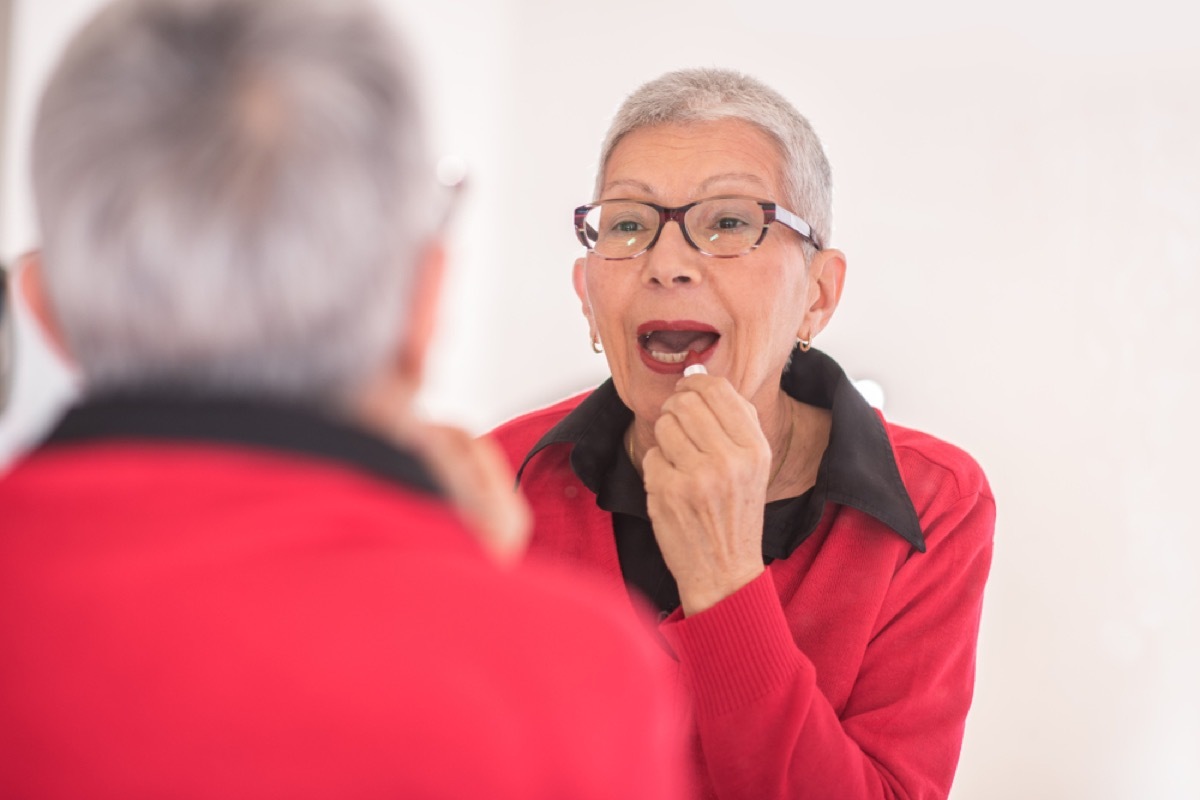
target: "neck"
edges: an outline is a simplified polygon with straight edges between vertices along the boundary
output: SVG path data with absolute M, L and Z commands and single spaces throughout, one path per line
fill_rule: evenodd
M 779 473 L 768 487 L 767 502 L 795 497 L 804 493 L 815 484 L 821 460 L 828 442 L 832 417 L 829 411 L 795 401 L 788 398 L 794 422 L 793 438 L 784 463 L 776 467 Z

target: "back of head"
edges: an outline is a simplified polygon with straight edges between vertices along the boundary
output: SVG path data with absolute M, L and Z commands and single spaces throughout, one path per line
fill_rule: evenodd
M 756 79 L 734 71 L 708 68 L 695 68 L 669 72 L 641 86 L 626 98 L 617 112 L 604 140 L 596 183 L 597 198 L 609 157 L 620 140 L 634 130 L 655 125 L 706 122 L 729 118 L 743 120 L 760 128 L 774 140 L 780 151 L 785 198 L 776 198 L 811 224 L 818 241 L 829 243 L 832 223 L 832 183 L 831 170 L 819 139 L 809 123 L 782 95 Z
M 32 183 L 42 232 L 47 292 L 68 346 L 91 392 L 166 390 L 203 394 L 265 395 L 324 405 L 342 403 L 387 360 L 402 327 L 407 291 L 421 249 L 436 227 L 433 179 L 420 124 L 417 100 L 402 50 L 374 11 L 354 0 L 120 0 L 99 14 L 71 43 L 44 93 L 35 124 Z

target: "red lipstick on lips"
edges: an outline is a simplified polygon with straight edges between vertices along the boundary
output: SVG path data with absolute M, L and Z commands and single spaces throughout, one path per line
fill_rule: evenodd
M 687 366 L 704 363 L 711 357 L 721 334 L 713 327 L 705 323 L 688 320 L 667 321 L 653 320 L 639 325 L 637 329 L 640 356 L 649 370 L 662 374 L 680 374 Z M 652 346 L 656 352 L 686 353 L 684 358 L 676 362 L 661 361 L 651 356 Z

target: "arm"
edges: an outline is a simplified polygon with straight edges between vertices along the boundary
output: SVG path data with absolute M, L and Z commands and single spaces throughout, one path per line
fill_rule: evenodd
M 890 583 L 841 717 L 818 688 L 815 666 L 795 644 L 769 572 L 699 614 L 669 621 L 662 630 L 677 653 L 690 694 L 710 779 L 720 798 L 945 798 L 956 767 L 965 717 L 971 698 L 982 591 L 990 563 L 994 503 L 984 489 L 952 501 L 923 520 L 929 551 L 909 556 L 892 575 L 880 576 Z

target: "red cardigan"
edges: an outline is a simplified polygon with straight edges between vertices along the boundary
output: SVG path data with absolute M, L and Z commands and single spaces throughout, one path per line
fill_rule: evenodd
M 708 610 L 686 619 L 677 609 L 658 629 L 690 695 L 695 719 L 693 766 L 704 795 L 725 800 L 784 798 L 944 798 L 948 794 L 959 754 L 965 717 L 971 701 L 982 594 L 991 559 L 995 506 L 983 473 L 967 454 L 928 435 L 886 424 L 897 465 L 917 513 L 927 548 L 922 554 L 872 516 L 847 506 L 828 503 L 817 529 L 788 558 L 774 561 L 761 577 Z M 570 445 L 540 449 L 525 465 L 520 485 L 536 510 L 533 552 L 552 560 L 589 565 L 615 588 L 623 584 L 610 516 L 569 467 Z M 583 400 L 580 395 L 509 422 L 494 433 L 516 468 L 539 439 Z
M 493 566 L 451 510 L 433 495 L 339 460 L 255 445 L 114 436 L 47 447 L 36 452 L 0 482 L 0 796 L 52 798 L 398 798 L 679 798 L 684 768 L 678 722 L 656 651 L 620 596 L 562 569 L 526 565 L 507 572 Z

